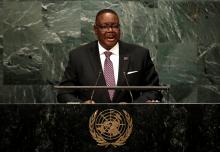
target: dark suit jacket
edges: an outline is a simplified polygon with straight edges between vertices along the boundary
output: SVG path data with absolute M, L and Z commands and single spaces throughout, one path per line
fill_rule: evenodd
M 119 44 L 119 63 L 118 86 L 127 86 L 125 78 L 122 72 L 139 71 L 134 73 L 127 75 L 129 85 L 136 86 L 159 85 L 159 80 L 157 72 L 156 72 L 148 51 L 148 50 L 142 47 L 135 45 L 125 43 L 120 41 Z M 83 86 L 94 86 L 97 80 L 99 74 L 102 69 L 98 48 L 98 43 L 99 42 L 95 41 L 80 47 L 70 52 L 68 64 L 65 70 L 62 82 L 59 84 L 61 85 L 72 86 L 70 85 Z M 59 102 L 79 102 L 85 101 L 90 99 L 93 90 L 60 90 L 57 97 Z M 142 91 L 131 91 L 135 102 L 143 102 L 154 99 L 161 100 L 162 96 L 160 92 L 156 91 L 140 92 Z M 131 102 L 131 97 L 128 90 L 116 90 L 112 102 Z M 109 102 L 110 100 L 108 93 L 106 89 L 99 89 L 95 90 L 93 100 L 96 102 Z M 101 73 L 97 85 L 100 86 L 104 86 L 106 85 L 103 73 Z

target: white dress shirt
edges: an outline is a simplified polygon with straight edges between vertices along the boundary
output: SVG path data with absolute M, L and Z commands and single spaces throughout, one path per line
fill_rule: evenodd
M 115 81 L 116 86 L 117 84 L 118 79 L 119 63 L 119 44 L 117 43 L 113 48 L 109 50 L 109 51 L 113 53 L 112 54 L 110 57 L 110 61 L 111 60 L 113 64 L 114 73 Z M 104 71 L 104 62 L 106 57 L 104 53 L 106 51 L 108 51 L 108 50 L 107 50 L 101 46 L 101 45 L 98 41 L 98 46 L 99 50 L 100 58 L 102 66 L 102 70 Z

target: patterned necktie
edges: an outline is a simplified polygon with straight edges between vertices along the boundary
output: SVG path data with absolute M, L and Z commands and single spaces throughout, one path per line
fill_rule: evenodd
M 104 75 L 107 87 L 108 86 L 115 86 L 115 79 L 114 75 L 113 64 L 111 60 L 110 59 L 111 54 L 112 56 L 112 52 L 106 51 L 104 53 L 106 57 L 105 61 L 104 62 Z M 109 90 L 108 90 L 111 101 L 112 101 L 115 90 L 113 89 Z

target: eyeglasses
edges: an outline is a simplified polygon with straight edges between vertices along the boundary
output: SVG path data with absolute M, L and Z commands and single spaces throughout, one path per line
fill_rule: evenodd
M 107 31 L 111 28 L 113 30 L 117 30 L 121 27 L 120 26 L 119 24 L 115 25 L 96 25 L 94 26 L 98 28 L 102 31 Z

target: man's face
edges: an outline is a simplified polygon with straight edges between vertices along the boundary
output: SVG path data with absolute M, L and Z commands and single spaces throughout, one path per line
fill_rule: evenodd
M 100 43 L 105 49 L 109 50 L 116 45 L 120 38 L 120 28 L 119 21 L 118 17 L 114 14 L 110 13 L 104 13 L 97 17 L 96 24 L 94 26 L 94 30 Z

